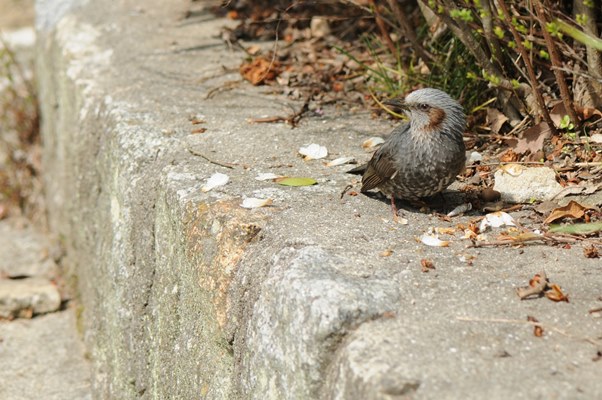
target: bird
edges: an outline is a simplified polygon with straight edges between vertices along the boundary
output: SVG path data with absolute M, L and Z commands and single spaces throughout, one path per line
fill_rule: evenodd
M 396 216 L 395 199 L 407 200 L 414 205 L 425 205 L 423 199 L 440 193 L 449 186 L 464 169 L 466 158 L 463 136 L 466 126 L 466 117 L 460 104 L 444 91 L 432 88 L 423 88 L 409 93 L 405 98 L 395 98 L 382 102 L 386 105 L 401 109 L 409 119 L 393 130 L 388 138 L 374 154 L 368 163 L 355 168 L 347 172 L 362 175 L 361 193 L 365 193 L 373 189 L 377 189 L 386 196 L 390 198 L 393 211 Z

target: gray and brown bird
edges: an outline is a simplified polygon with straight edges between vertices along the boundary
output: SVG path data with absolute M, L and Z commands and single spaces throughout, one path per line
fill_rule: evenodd
M 348 172 L 363 175 L 361 192 L 377 189 L 390 198 L 393 206 L 395 198 L 404 199 L 416 204 L 422 203 L 422 198 L 440 193 L 450 185 L 464 168 L 466 156 L 463 135 L 466 125 L 466 119 L 462 107 L 446 93 L 438 89 L 426 88 L 409 93 L 404 99 L 387 100 L 385 104 L 402 109 L 409 120 L 394 129 L 388 138 L 376 152 L 368 163 Z

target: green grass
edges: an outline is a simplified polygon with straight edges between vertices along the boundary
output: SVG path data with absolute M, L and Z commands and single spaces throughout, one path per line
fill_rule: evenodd
M 390 98 L 403 96 L 418 86 L 437 88 L 447 92 L 453 97 L 461 101 L 466 110 L 473 110 L 487 100 L 484 96 L 488 84 L 482 79 L 478 78 L 481 74 L 476 62 L 460 41 L 452 35 L 448 34 L 442 37 L 428 49 L 435 57 L 435 61 L 428 66 L 429 73 L 422 73 L 425 67 L 424 63 L 418 64 L 415 59 L 405 60 L 400 57 L 401 52 L 391 53 L 376 35 L 366 35 L 361 39 L 365 50 L 370 55 L 370 62 L 361 61 L 351 53 L 341 48 L 336 49 L 358 64 L 364 69 L 366 76 L 367 89 L 375 99 L 382 98 Z

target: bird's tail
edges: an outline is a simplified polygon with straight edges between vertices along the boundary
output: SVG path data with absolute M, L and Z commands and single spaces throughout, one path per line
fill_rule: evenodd
M 358 166 L 346 172 L 346 173 L 359 175 L 363 175 L 365 172 L 367 168 L 367 164 L 363 164 L 363 165 Z

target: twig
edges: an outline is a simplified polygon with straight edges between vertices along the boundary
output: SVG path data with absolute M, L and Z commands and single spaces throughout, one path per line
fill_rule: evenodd
M 371 0 L 371 4 L 374 11 L 375 21 L 383 39 L 392 55 L 397 56 L 397 50 L 390 36 L 387 31 L 385 23 L 379 10 L 379 6 L 377 5 L 375 0 Z
M 296 127 L 299 121 L 304 114 L 309 110 L 309 103 L 311 99 L 311 96 L 308 96 L 300 110 L 288 116 L 276 116 L 261 118 L 250 119 L 249 122 L 254 123 L 270 123 L 279 122 L 283 121 L 291 125 L 292 128 Z
M 422 57 L 424 61 L 433 61 L 434 57 L 424 49 L 424 48 L 420 43 L 417 37 L 415 32 L 415 28 L 413 27 L 403 11 L 402 10 L 397 0 L 387 0 L 387 2 L 401 28 L 403 35 L 410 43 L 412 47 L 420 57 Z
M 340 199 L 343 199 L 344 195 L 350 190 L 354 187 L 352 186 L 354 185 L 348 184 L 343 190 L 340 195 Z
M 483 166 L 496 166 L 504 164 L 510 164 L 531 165 L 545 165 L 545 163 L 543 162 L 531 161 L 517 161 L 513 162 L 496 162 L 480 164 L 475 164 L 467 165 L 466 168 L 476 167 Z
M 521 300 L 533 295 L 542 295 L 544 292 L 548 284 L 547 276 L 543 269 L 539 276 L 539 280 L 535 286 L 532 286 L 517 288 L 516 291 L 517 294 Z
M 558 133 L 546 107 L 546 105 L 538 85 L 538 80 L 536 76 L 528 54 L 517 31 L 512 22 L 512 19 L 508 10 L 505 0 L 499 0 L 498 4 L 503 14 L 506 21 L 505 21 L 514 38 L 517 49 L 522 58 L 528 73 L 529 79 L 533 93 L 534 93 L 541 112 L 544 119 L 551 129 L 553 136 Z
M 202 153 L 199 152 L 190 148 L 186 149 L 192 154 L 203 158 L 207 161 L 213 164 L 221 166 L 226 168 L 233 169 L 235 168 L 234 164 L 225 163 L 213 160 Z
M 551 236 L 545 234 L 538 236 L 527 236 L 523 238 L 514 239 L 510 237 L 506 240 L 500 240 L 484 242 L 480 242 L 476 241 L 471 244 L 466 247 L 468 248 L 491 247 L 499 246 L 516 245 L 520 245 L 524 243 L 536 241 L 541 241 L 555 243 L 576 243 L 579 239 L 567 237 Z
M 220 85 L 213 88 L 208 91 L 205 97 L 205 99 L 211 99 L 215 94 L 229 90 L 231 90 L 239 84 L 243 82 L 243 81 L 239 79 L 240 80 L 235 80 L 227 81 Z
M 581 340 L 589 343 L 595 346 L 600 346 L 602 343 L 594 339 L 587 337 L 581 337 L 573 335 L 565 331 L 550 325 L 545 325 L 539 322 L 518 320 L 505 319 L 499 318 L 485 318 L 463 317 L 456 317 L 457 321 L 470 322 L 485 322 L 500 323 L 522 325 L 528 325 L 536 327 L 538 326 L 547 330 L 556 332 L 566 337 L 573 339 Z
M 557 68 L 562 66 L 556 46 L 552 37 L 546 27 L 547 20 L 542 2 L 539 0 L 534 0 L 535 9 L 541 27 L 541 31 L 544 37 L 549 53 L 552 66 L 556 68 L 552 68 L 554 74 L 558 85 L 563 103 L 572 123 L 578 128 L 581 124 L 581 123 L 575 111 L 571 95 L 568 88 L 563 72 L 558 69 Z

